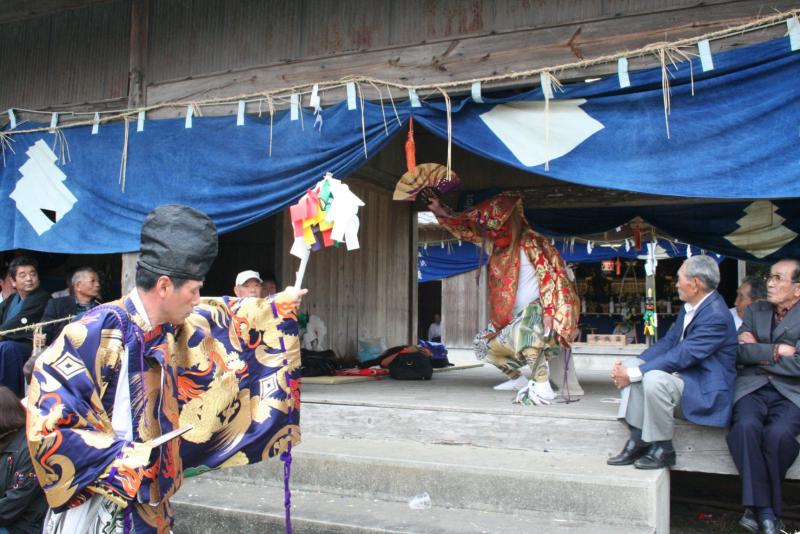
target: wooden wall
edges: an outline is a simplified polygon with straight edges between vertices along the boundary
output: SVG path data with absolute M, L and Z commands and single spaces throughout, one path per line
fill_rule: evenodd
M 0 68 L 0 107 L 43 108 L 106 104 L 114 108 L 127 97 L 131 50 L 132 4 L 144 14 L 141 32 L 143 79 L 146 89 L 146 103 L 228 96 L 353 75 L 366 75 L 402 83 L 437 83 L 560 64 L 636 48 L 647 44 L 701 34 L 739 24 L 755 17 L 797 7 L 797 0 L 409 0 L 401 2 L 394 0 L 168 0 L 3 0 L 0 4 L 0 48 L 4 53 Z M 785 35 L 785 25 L 711 43 L 714 51 Z M 583 71 L 559 73 L 562 79 L 617 72 L 613 63 Z M 631 70 L 656 64 L 654 56 L 631 60 Z M 323 105 L 342 98 L 342 94 L 334 91 L 323 93 Z M 501 85 L 527 85 L 530 80 L 512 80 Z M 236 110 L 218 107 L 207 113 L 230 113 Z M 371 87 L 364 86 L 366 97 L 378 97 Z
M 130 1 L 118 1 L 82 9 L 61 12 L 0 24 L 0 49 L 2 56 L 0 63 L 0 110 L 15 107 L 38 109 L 93 102 L 113 101 L 113 107 L 124 108 L 127 104 L 129 55 Z M 39 117 L 39 121 L 45 121 L 47 117 Z
M 485 329 L 488 324 L 486 282 L 486 267 L 481 269 L 480 280 L 476 281 L 476 271 L 469 272 L 442 280 L 442 335 L 443 341 L 449 348 L 472 348 L 474 335 L 479 331 Z
M 328 344 L 340 355 L 356 355 L 358 339 L 384 337 L 388 346 L 414 342 L 416 325 L 412 292 L 416 281 L 413 247 L 411 207 L 409 203 L 394 202 L 388 193 L 366 185 L 356 185 L 348 181 L 352 191 L 364 201 L 365 205 L 360 211 L 359 250 L 347 251 L 346 247 L 326 248 L 311 254 L 303 286 L 310 290 L 303 303 L 303 311 L 320 316 L 327 326 Z M 288 214 L 285 214 L 283 235 L 288 236 L 282 247 L 283 267 L 281 277 L 285 284 L 292 284 L 299 260 L 289 255 L 291 228 Z

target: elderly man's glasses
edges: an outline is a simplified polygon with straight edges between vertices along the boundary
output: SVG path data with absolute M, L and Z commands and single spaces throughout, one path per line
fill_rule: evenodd
M 765 277 L 765 282 L 768 283 L 772 282 L 776 284 L 785 282 L 794 283 L 800 283 L 800 281 L 792 280 L 791 277 L 785 277 L 779 274 L 770 274 Z

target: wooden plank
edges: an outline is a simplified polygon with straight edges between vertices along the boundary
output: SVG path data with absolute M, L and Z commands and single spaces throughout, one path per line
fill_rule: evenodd
M 637 48 L 655 42 L 695 36 L 740 24 L 764 13 L 765 3 L 757 0 L 744 0 L 714 5 L 703 5 L 661 13 L 653 13 L 544 28 L 527 29 L 506 33 L 465 38 L 454 41 L 413 45 L 397 49 L 377 50 L 319 59 L 306 59 L 285 63 L 156 83 L 149 88 L 149 103 L 226 96 L 285 88 L 297 84 L 340 79 L 346 76 L 370 76 L 400 83 L 434 84 L 561 64 L 577 60 L 575 49 L 584 58 L 599 57 Z M 714 41 L 717 50 L 734 48 L 786 34 L 784 25 L 770 29 L 736 36 L 724 41 Z M 616 73 L 616 63 L 610 63 L 577 71 L 559 73 L 562 80 Z M 630 60 L 631 70 L 657 65 L 655 56 Z M 323 104 L 341 101 L 344 97 L 343 89 L 323 91 Z M 777 0 L 769 4 L 769 11 L 796 8 L 796 1 Z M 532 80 L 516 80 L 496 86 L 523 86 L 532 84 Z M 378 93 L 364 85 L 365 95 L 375 99 Z M 209 114 L 229 112 L 221 108 L 209 109 Z M 394 90 L 395 96 L 400 97 L 401 90 Z M 158 115 L 169 116 L 169 111 Z
M 703 2 L 696 0 L 611 0 L 589 2 L 578 0 L 538 0 L 534 5 L 516 0 L 450 0 L 397 2 L 393 0 L 349 0 L 345 3 L 320 0 L 296 0 L 288 2 L 230 1 L 220 0 L 184 0 L 180 2 L 154 2 L 153 46 L 163 52 L 153 57 L 153 80 L 162 81 L 269 64 L 398 48 L 425 43 L 441 43 L 493 33 L 506 33 L 533 28 L 543 28 L 575 23 L 584 23 L 651 12 L 664 14 L 674 10 L 695 7 Z M 731 0 L 710 0 L 710 4 L 726 3 Z M 456 52 L 437 57 L 446 58 Z M 187 24 L 187 13 L 192 14 Z
M 16 21 L 44 16 L 59 12 L 80 9 L 102 4 L 114 3 L 111 0 L 3 0 L 0 4 L 0 24 Z
M 3 82 L 0 92 L 0 108 L 16 107 L 34 109 L 116 99 L 127 95 L 129 5 L 125 2 L 112 2 L 89 9 L 61 12 L 49 16 L 0 25 L 0 50 L 4 50 L 4 59 L 0 63 L 0 78 Z

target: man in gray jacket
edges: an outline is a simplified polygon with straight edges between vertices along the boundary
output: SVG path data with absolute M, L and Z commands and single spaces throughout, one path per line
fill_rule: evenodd
M 742 495 L 745 513 L 739 523 L 749 531 L 771 534 L 781 531 L 780 517 L 782 510 L 781 483 L 800 451 L 796 437 L 800 432 L 800 307 L 800 260 L 788 259 L 774 263 L 767 279 L 767 301 L 754 302 L 747 310 L 739 334 L 739 348 L 737 362 L 737 374 L 732 425 L 726 441 L 742 479 Z

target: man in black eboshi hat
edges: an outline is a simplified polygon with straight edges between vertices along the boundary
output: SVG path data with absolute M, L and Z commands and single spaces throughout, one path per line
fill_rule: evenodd
M 168 500 L 181 484 L 182 472 L 179 440 L 155 441 L 161 436 L 179 428 L 178 397 L 180 390 L 177 367 L 168 349 L 174 344 L 173 327 L 184 322 L 199 301 L 203 280 L 218 252 L 216 226 L 206 214 L 187 206 L 167 205 L 154 209 L 143 222 L 135 288 L 123 299 L 91 309 L 79 321 L 71 323 L 35 363 L 28 408 L 29 426 L 28 438 L 35 468 L 51 508 L 46 521 L 48 531 L 69 532 L 97 531 L 170 532 L 173 514 Z

